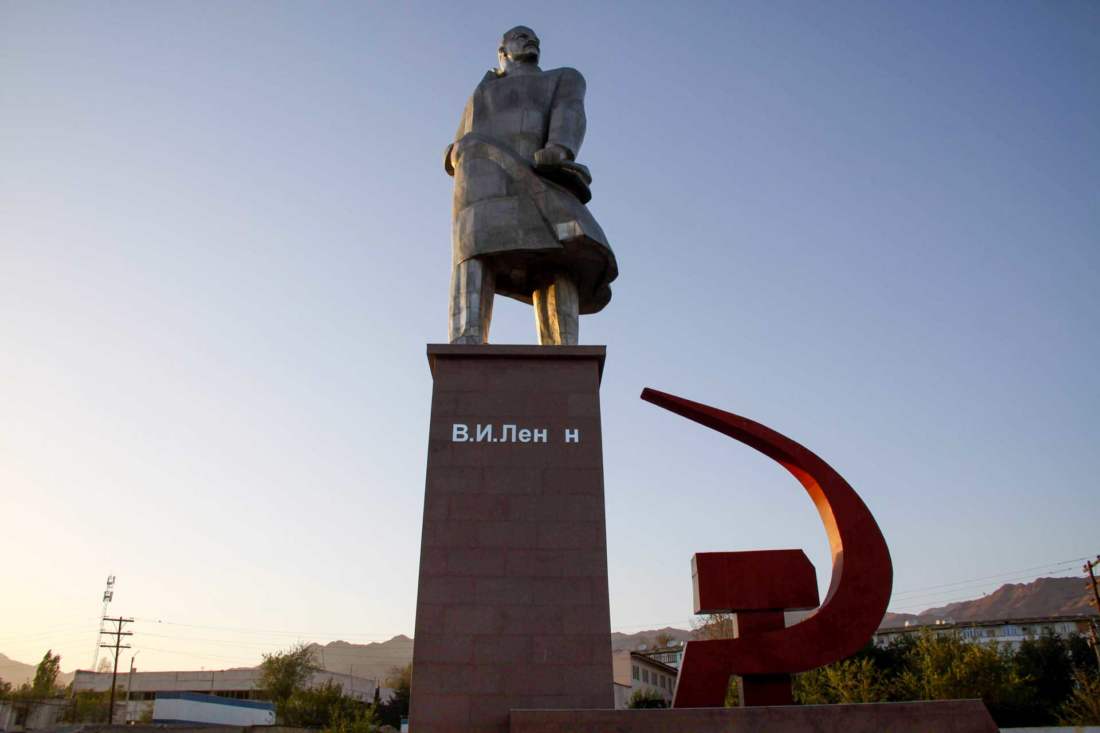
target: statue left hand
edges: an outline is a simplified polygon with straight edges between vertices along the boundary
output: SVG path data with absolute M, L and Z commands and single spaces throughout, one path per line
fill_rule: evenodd
M 555 144 L 551 144 L 544 148 L 535 152 L 534 157 L 536 165 L 541 166 L 548 166 L 559 165 L 572 159 L 570 152 L 562 146 Z

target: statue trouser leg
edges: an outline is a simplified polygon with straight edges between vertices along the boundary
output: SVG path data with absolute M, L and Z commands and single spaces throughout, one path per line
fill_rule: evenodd
M 495 286 L 495 274 L 479 260 L 475 258 L 456 264 L 452 270 L 449 338 L 451 343 L 474 344 L 482 344 L 488 342 Z
M 579 326 L 579 296 L 576 284 L 568 275 L 558 275 L 552 284 L 537 290 L 533 293 L 533 302 L 540 345 L 574 345 L 578 344 Z

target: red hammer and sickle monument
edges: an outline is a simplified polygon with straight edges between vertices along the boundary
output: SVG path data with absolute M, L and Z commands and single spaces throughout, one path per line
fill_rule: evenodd
M 806 620 L 785 629 L 783 611 L 817 607 L 818 597 L 814 568 L 801 550 L 699 553 L 692 558 L 695 613 L 735 613 L 735 638 L 687 642 L 672 705 L 679 708 L 723 706 L 731 674 L 740 676 L 743 706 L 792 704 L 790 675 L 825 665 L 852 655 L 870 639 L 884 616 L 892 590 L 892 564 L 885 540 L 871 513 L 845 479 L 812 451 L 779 433 L 749 419 L 702 404 L 647 388 L 641 398 L 742 442 L 778 462 L 800 481 L 817 508 L 829 537 L 832 559 L 832 578 L 824 603 Z

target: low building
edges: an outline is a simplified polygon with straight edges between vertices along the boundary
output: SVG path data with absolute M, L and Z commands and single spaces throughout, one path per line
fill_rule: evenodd
M 67 701 L 63 699 L 46 699 L 44 700 L 0 700 L 0 731 L 7 733 L 16 733 L 55 727 L 65 712 Z
M 925 632 L 937 634 L 954 634 L 966 642 L 1006 644 L 1016 648 L 1025 640 L 1038 638 L 1048 633 L 1063 637 L 1088 634 L 1090 620 L 1096 620 L 1094 615 L 1068 615 L 1066 616 L 1030 617 L 985 621 L 971 621 L 955 622 L 948 619 L 930 624 L 908 624 L 904 626 L 878 629 L 873 638 L 876 645 L 883 646 L 900 637 Z
M 631 697 L 639 690 L 650 691 L 660 696 L 671 707 L 677 676 L 677 669 L 654 658 L 644 652 L 622 650 L 614 652 L 612 657 L 615 705 L 616 710 L 626 708 Z
M 277 719 L 274 703 L 263 701 L 235 699 L 191 692 L 158 692 L 155 700 L 152 720 L 153 724 L 192 724 L 234 726 L 243 726 L 274 725 Z
M 157 693 L 197 693 L 239 700 L 265 700 L 258 688 L 261 671 L 258 667 L 226 670 L 194 671 L 140 672 L 117 675 L 115 720 L 128 722 L 151 718 Z M 316 687 L 331 681 L 341 687 L 344 695 L 366 702 L 372 701 L 378 684 L 378 680 L 322 670 L 313 673 L 307 683 L 308 687 Z M 105 692 L 110 690 L 112 674 L 108 672 L 94 672 L 77 670 L 72 684 L 74 692 Z

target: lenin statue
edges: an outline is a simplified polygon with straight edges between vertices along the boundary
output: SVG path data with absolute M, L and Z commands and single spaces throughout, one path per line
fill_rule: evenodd
M 505 32 L 498 50 L 499 68 L 488 71 L 464 108 L 454 143 L 446 148 L 444 169 L 455 178 L 453 206 L 453 258 L 449 335 L 451 343 L 478 344 L 487 343 L 494 295 L 499 293 L 533 305 L 540 344 L 571 345 L 578 343 L 578 315 L 599 312 L 611 299 L 610 283 L 617 277 L 617 263 L 604 233 L 585 205 L 591 197 L 589 169 L 575 161 L 585 133 L 584 78 L 574 68 L 543 70 L 539 67 L 540 41 L 530 28 L 519 26 Z

